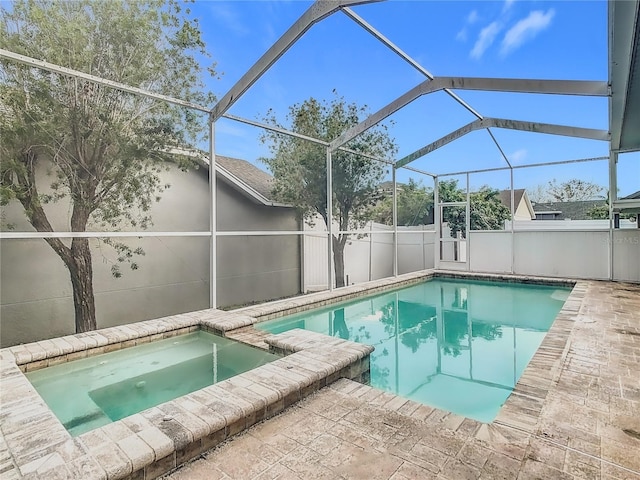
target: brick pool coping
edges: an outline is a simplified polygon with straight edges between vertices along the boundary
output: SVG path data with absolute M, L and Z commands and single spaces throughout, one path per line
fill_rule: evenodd
M 568 287 L 573 287 L 579 280 L 509 274 L 496 274 L 429 269 L 387 278 L 343 287 L 330 291 L 326 290 L 286 299 L 273 301 L 241 308 L 232 311 L 255 318 L 260 322 L 296 313 L 313 308 L 318 308 L 335 303 L 351 300 L 360 297 L 364 293 L 368 295 L 400 288 L 425 281 L 432 278 L 458 278 L 465 279 L 497 281 L 509 283 L 519 283 L 543 285 L 554 285 Z
M 572 321 L 584 295 L 586 282 L 536 277 L 427 270 L 371 282 L 226 312 L 215 310 L 205 310 L 12 347 L 0 351 L 2 390 L 0 413 L 0 472 L 4 478 L 85 478 L 89 479 L 156 478 L 257 422 L 274 415 L 309 394 L 340 378 L 361 379 L 368 376 L 370 347 L 302 330 L 295 330 L 274 336 L 255 330 L 252 326 L 257 322 L 357 297 L 363 294 L 394 289 L 436 277 L 452 277 L 562 285 L 575 285 L 564 307 L 494 423 L 531 431 L 535 426 L 542 402 L 553 382 L 553 373 L 559 371 Z M 67 432 L 30 384 L 23 372 L 197 330 L 201 329 L 290 355 L 252 371 L 73 438 Z

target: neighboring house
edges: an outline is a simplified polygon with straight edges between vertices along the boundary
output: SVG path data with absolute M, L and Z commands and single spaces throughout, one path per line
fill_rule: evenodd
M 513 220 L 531 220 L 536 219 L 536 214 L 530 200 L 529 199 L 525 189 L 514 189 L 514 211 Z M 499 194 L 500 202 L 511 211 L 511 190 L 502 190 Z
M 614 204 L 615 209 L 621 213 L 631 214 L 635 214 L 636 218 L 636 223 L 639 229 L 640 227 L 640 191 L 636 192 L 621 198 L 616 202 Z
M 640 200 L 640 191 L 636 191 L 638 192 L 633 193 L 622 198 L 619 200 Z
M 558 220 L 560 215 L 562 215 L 562 211 L 553 209 L 544 205 L 534 203 L 535 213 L 535 220 Z
M 638 191 L 634 193 L 624 197 L 621 199 L 629 199 L 640 200 L 640 191 Z
M 533 208 L 535 212 L 535 220 L 590 220 L 589 212 L 593 209 L 607 204 L 605 200 L 585 200 L 583 201 L 555 202 L 547 202 L 533 203 Z
M 111 266 L 117 263 L 115 251 L 95 239 L 91 239 L 97 321 L 100 328 L 201 309 L 209 308 L 209 236 L 181 236 L 172 236 L 118 239 L 134 248 L 143 247 L 145 255 L 136 260 L 140 268 L 134 271 L 122 264 L 123 277 L 116 279 L 111 274 Z M 0 346 L 5 346 L 71 334 L 74 329 L 74 309 L 69 275 L 62 261 L 42 239 L 5 239 L 0 242 L 1 269 L 0 274 Z M 229 306 L 295 295 L 301 291 L 301 241 L 298 235 L 271 236 L 219 236 L 217 242 L 217 293 L 219 306 Z M 271 198 L 271 176 L 246 161 L 217 156 L 217 227 L 220 232 L 283 230 L 294 231 L 301 229 L 294 208 L 279 204 Z M 163 174 L 163 182 L 171 185 L 150 211 L 154 223 L 147 231 L 168 232 L 209 231 L 209 190 L 207 164 L 185 173 L 173 165 Z M 35 231 L 27 221 L 20 204 L 13 202 L 4 209 L 3 225 L 11 224 L 14 231 L 29 232 Z M 44 205 L 55 231 L 68 231 L 69 203 L 61 202 Z M 44 192 L 51 179 L 40 174 L 39 188 Z M 91 231 L 102 230 L 95 225 Z

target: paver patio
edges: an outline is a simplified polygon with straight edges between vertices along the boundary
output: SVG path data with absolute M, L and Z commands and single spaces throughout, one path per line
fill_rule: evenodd
M 585 282 L 585 297 L 572 321 L 558 371 L 539 378 L 540 383 L 551 383 L 548 390 L 536 388 L 535 371 L 520 387 L 518 404 L 524 418 L 538 411 L 536 424 L 527 427 L 500 417 L 491 424 L 484 424 L 422 405 L 348 380 L 341 380 L 293 406 L 280 415 L 257 425 L 166 477 L 171 480 L 200 479 L 304 479 L 327 478 L 368 479 L 572 479 L 640 479 L 640 285 L 605 282 Z

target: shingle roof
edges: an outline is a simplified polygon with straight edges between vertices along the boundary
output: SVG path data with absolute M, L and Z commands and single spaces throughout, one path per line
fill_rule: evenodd
M 636 191 L 638 192 L 633 193 L 622 198 L 621 199 L 621 200 L 640 199 L 640 191 Z
M 501 202 L 506 208 L 511 209 L 511 190 L 503 190 L 499 192 L 499 197 Z M 525 189 L 514 189 L 514 208 L 517 209 L 521 201 L 525 191 Z
M 270 201 L 276 201 L 272 197 L 273 177 L 269 174 L 247 161 L 239 159 L 223 156 L 216 156 L 216 162 L 229 173 Z
M 226 156 L 216 155 L 216 165 L 217 177 L 232 185 L 233 187 L 242 191 L 249 196 L 260 203 L 266 203 L 276 206 L 286 206 L 283 204 L 279 204 L 273 197 L 272 192 L 274 179 L 270 174 L 260 169 L 248 161 L 243 160 Z M 171 148 L 170 152 L 180 155 L 184 155 L 191 158 L 202 167 L 209 170 L 209 155 L 205 151 L 183 148 Z
M 562 213 L 558 210 L 554 208 L 552 208 L 552 204 L 542 203 L 538 203 L 532 202 L 532 204 L 535 213 Z
M 598 206 L 607 205 L 606 200 L 587 200 L 585 201 L 557 202 L 547 202 L 535 203 L 533 206 L 535 213 L 556 212 L 562 212 L 555 218 L 560 219 L 583 220 L 589 220 L 588 212 L 595 207 Z

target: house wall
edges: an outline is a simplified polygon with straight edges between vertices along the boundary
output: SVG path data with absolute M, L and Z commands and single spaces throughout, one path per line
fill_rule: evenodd
M 116 279 L 111 275 L 111 266 L 118 263 L 114 250 L 95 239 L 90 240 L 93 257 L 94 281 L 97 322 L 100 328 L 201 309 L 209 308 L 209 237 L 146 237 L 118 239 L 134 248 L 143 247 L 145 255 L 135 259 L 140 267 L 135 271 L 122 264 L 123 277 Z M 71 285 L 68 272 L 62 261 L 42 239 L 2 239 L 0 245 L 0 346 L 6 346 L 74 333 L 74 311 Z M 221 307 L 297 294 L 300 290 L 300 251 L 298 238 L 266 237 L 218 237 L 218 302 Z M 163 180 L 172 185 L 150 211 L 154 221 L 151 231 L 209 231 L 209 190 L 206 170 L 197 170 L 185 173 L 173 168 L 163 174 Z M 298 224 L 292 209 L 258 206 L 218 179 L 218 228 L 228 230 L 281 229 L 296 230 Z M 33 231 L 17 202 L 5 208 L 3 224 L 11 223 L 16 231 Z M 67 231 L 68 204 L 60 203 L 46 206 L 56 230 Z
M 217 247 L 217 292 L 219 306 L 233 306 L 274 299 L 297 294 L 301 291 L 301 280 L 300 235 L 269 236 L 219 236 Z M 292 208 L 258 205 L 247 198 L 238 194 L 234 189 L 224 182 L 218 181 L 217 227 L 219 231 L 272 231 L 276 230 L 291 231 L 299 231 L 299 223 Z
M 530 212 L 527 206 L 526 202 L 523 197 L 521 201 L 517 206 L 514 216 L 515 221 L 522 220 L 528 221 L 532 220 Z

